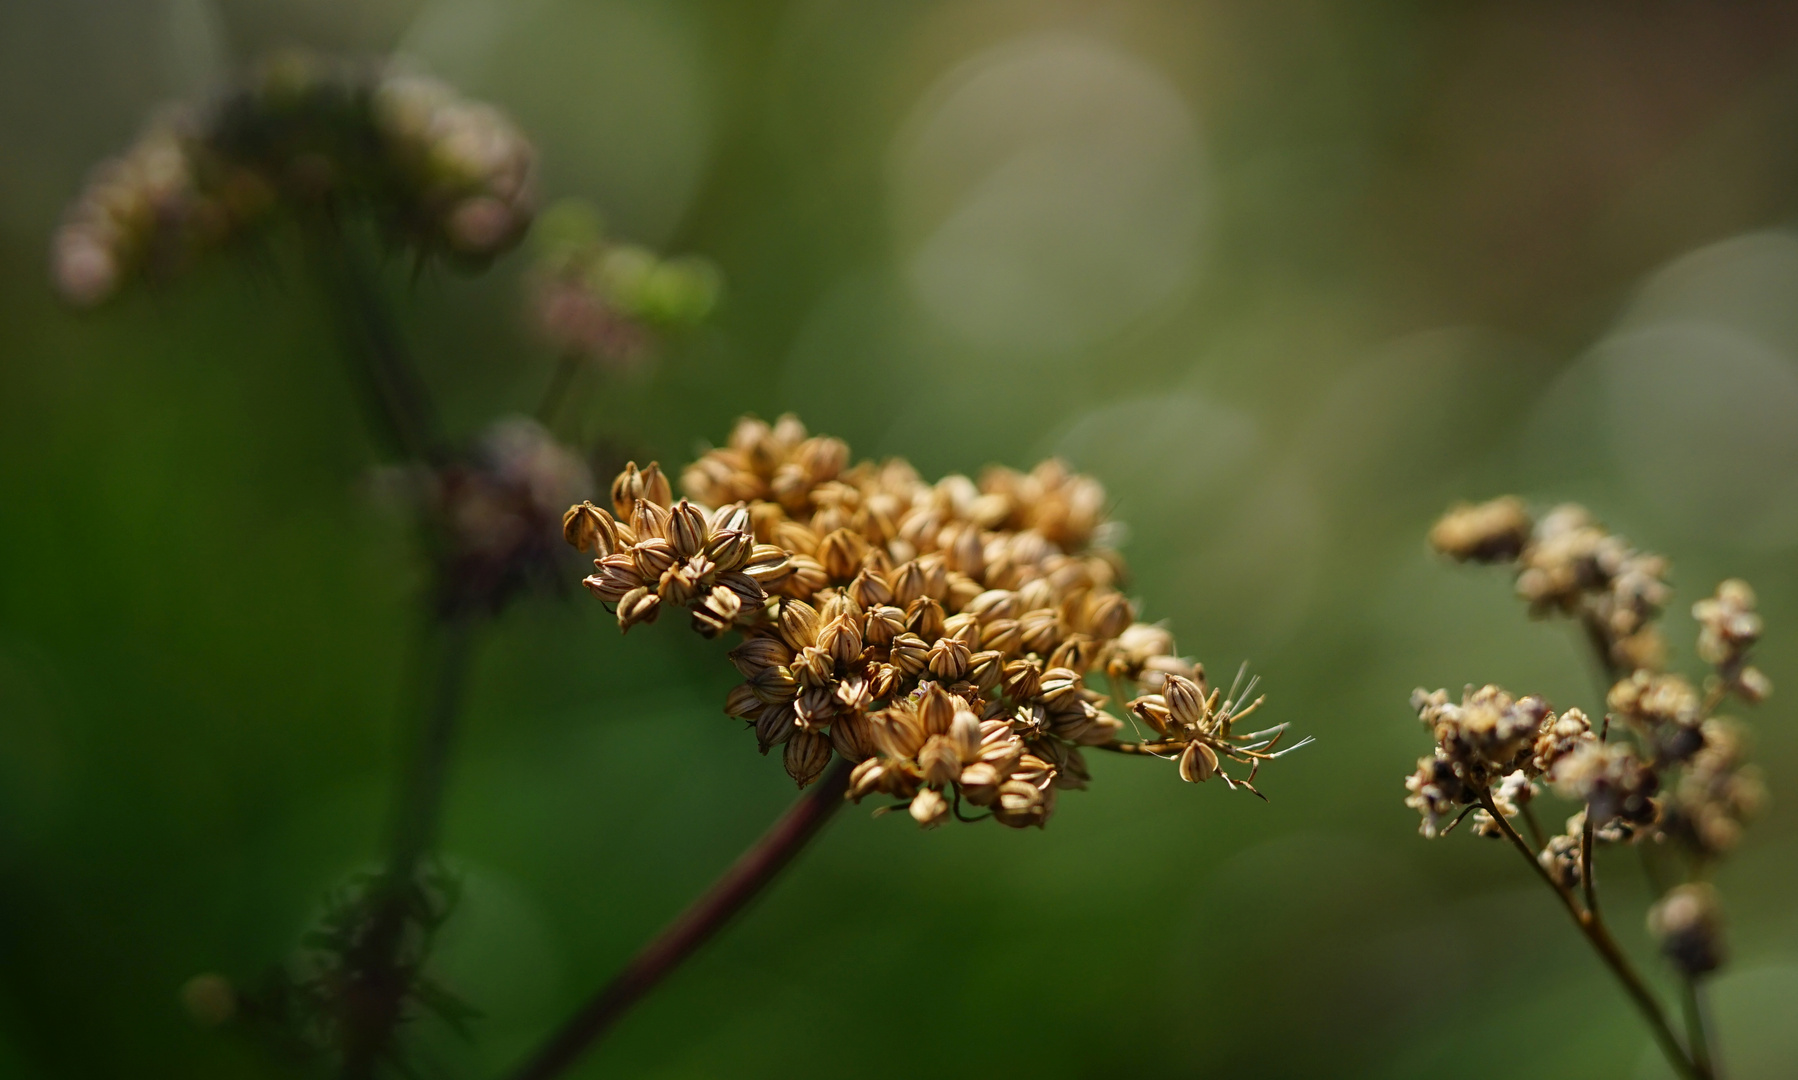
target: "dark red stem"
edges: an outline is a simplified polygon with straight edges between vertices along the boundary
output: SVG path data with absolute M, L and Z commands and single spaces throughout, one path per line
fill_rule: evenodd
M 799 800 L 698 899 L 632 958 L 627 966 L 559 1028 L 526 1064 L 510 1075 L 512 1080 L 547 1080 L 562 1073 L 606 1033 L 638 1001 L 709 940 L 765 889 L 843 804 L 852 764 L 839 759 L 816 785 Z

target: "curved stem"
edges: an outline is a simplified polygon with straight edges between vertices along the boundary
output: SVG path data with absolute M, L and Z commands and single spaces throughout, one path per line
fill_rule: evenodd
M 839 759 L 816 785 L 798 801 L 701 896 L 633 957 L 626 967 L 562 1025 L 512 1076 L 512 1080 L 547 1080 L 566 1071 L 636 1003 L 697 950 L 768 886 L 842 805 L 853 763 Z
M 1602 919 L 1593 911 L 1582 910 L 1572 893 L 1564 887 L 1542 866 L 1529 846 L 1494 804 L 1489 791 L 1481 791 L 1480 802 L 1506 837 L 1557 896 L 1581 932 L 1621 984 L 1648 1024 L 1656 1041 L 1671 1066 L 1686 1080 L 1713 1080 L 1708 1064 L 1697 1063 L 1689 1056 L 1669 1025 L 1661 1006 L 1609 932 Z

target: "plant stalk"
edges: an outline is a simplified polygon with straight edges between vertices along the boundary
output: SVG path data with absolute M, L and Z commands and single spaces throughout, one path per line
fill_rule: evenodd
M 1659 1047 L 1676 1072 L 1689 1080 L 1714 1080 L 1708 1062 L 1700 1063 L 1688 1054 L 1669 1025 L 1662 1007 L 1615 941 L 1597 912 L 1582 909 L 1572 893 L 1553 878 L 1540 863 L 1529 846 L 1495 805 L 1489 791 L 1481 791 L 1480 802 L 1507 838 L 1561 901 L 1578 928 L 1621 984 L 1648 1024 Z
M 416 972 L 409 969 L 402 954 L 413 913 L 419 872 L 435 844 L 440 821 L 445 783 L 481 615 L 466 610 L 430 620 L 419 656 L 424 705 L 412 741 L 412 751 L 395 800 L 388 860 L 374 889 L 368 928 L 346 961 L 353 982 L 345 994 L 342 1077 L 346 1080 L 367 1080 L 381 1060 L 390 1054 Z
M 633 957 L 626 967 L 562 1025 L 512 1076 L 510 1080 L 548 1080 L 565 1072 L 632 1007 L 754 900 L 779 874 L 842 806 L 853 764 L 839 758 L 811 790 L 804 795 L 700 897 Z

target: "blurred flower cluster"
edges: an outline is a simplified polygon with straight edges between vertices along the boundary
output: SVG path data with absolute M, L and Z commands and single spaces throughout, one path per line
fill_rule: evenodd
M 1424 835 L 1439 835 L 1471 810 L 1482 835 L 1516 838 L 1515 819 L 1537 838 L 1536 858 L 1550 879 L 1561 889 L 1590 888 L 1593 843 L 1643 842 L 1675 850 L 1687 881 L 1668 892 L 1650 915 L 1650 925 L 1668 956 L 1690 976 L 1710 971 L 1723 956 L 1715 892 L 1701 883 L 1713 862 L 1737 846 L 1743 827 L 1766 800 L 1759 774 L 1745 762 L 1745 731 L 1718 711 L 1729 698 L 1757 704 L 1771 692 L 1770 682 L 1749 660 L 1762 628 L 1750 586 L 1730 579 L 1692 609 L 1700 625 L 1699 655 L 1711 667 L 1702 689 L 1665 667 L 1666 648 L 1655 621 L 1669 598 L 1666 559 L 1637 551 L 1577 506 L 1563 504 L 1536 520 L 1516 498 L 1452 509 L 1430 533 L 1434 548 L 1458 560 L 1508 565 L 1515 571 L 1517 591 L 1535 614 L 1563 614 L 1579 620 L 1610 682 L 1603 721 L 1596 725 L 1578 708 L 1556 714 L 1540 697 L 1515 698 L 1495 686 L 1471 689 L 1455 704 L 1445 691 L 1416 691 L 1412 703 L 1437 745 L 1407 781 L 1407 804 L 1422 813 Z M 1580 807 L 1559 834 L 1543 837 L 1530 808 L 1543 784 Z
M 167 276 L 186 267 L 202 254 L 244 237 L 286 213 L 367 211 L 390 240 L 417 253 L 479 264 L 510 247 L 523 235 L 533 215 L 535 150 L 506 117 L 490 106 L 466 100 L 445 84 L 387 63 L 365 63 L 288 53 L 264 63 L 245 83 L 201 104 L 171 107 L 153 119 L 134 146 L 98 167 L 57 233 L 52 249 L 52 282 L 69 302 L 86 307 L 106 300 L 135 278 Z
M 790 415 L 772 424 L 744 418 L 723 447 L 708 452 L 682 472 L 680 501 L 657 465 L 626 468 L 613 485 L 611 512 L 588 503 L 570 509 L 564 523 L 568 540 L 598 557 L 586 587 L 612 606 L 623 629 L 681 608 L 706 637 L 734 629 L 742 639 L 729 655 L 744 681 L 729 693 L 724 711 L 749 723 L 764 751 L 783 745 L 786 769 L 802 787 L 819 777 L 835 754 L 854 764 L 849 796 L 888 795 L 926 827 L 976 806 L 1007 826 L 1043 825 L 1059 792 L 1088 785 L 1084 748 L 1178 757 L 1184 778 L 1247 785 L 1282 729 L 1239 736 L 1232 725 L 1260 702 L 1243 704 L 1255 685 L 1225 694 L 1207 688 L 1203 667 L 1179 656 L 1166 628 L 1138 621 L 1136 606 L 1118 590 L 1125 566 L 1108 539 L 1103 488 L 1052 460 L 1026 473 L 994 467 L 976 481 L 957 474 L 929 484 L 904 460 L 852 463 L 844 442 L 810 433 Z M 1138 689 L 1129 712 L 1153 729 L 1154 741 L 1127 743 L 1095 680 Z M 1231 778 L 1219 769 L 1223 759 L 1249 766 L 1249 777 Z
M 640 361 L 651 350 L 657 333 L 694 324 L 708 316 L 718 299 L 721 279 L 711 261 L 692 256 L 664 259 L 644 247 L 607 238 L 599 215 L 586 203 L 566 199 L 545 210 L 532 234 L 539 255 L 529 282 L 531 311 L 539 334 L 560 354 L 614 367 L 628 367 Z

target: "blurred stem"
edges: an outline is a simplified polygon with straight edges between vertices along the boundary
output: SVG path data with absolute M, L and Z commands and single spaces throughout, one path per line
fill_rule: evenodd
M 566 402 L 570 390 L 583 362 L 582 356 L 573 350 L 568 350 L 561 355 L 537 412 L 537 420 L 547 429 L 554 430 L 556 420 Z
M 436 414 L 409 350 L 390 313 L 376 276 L 367 266 L 353 239 L 336 223 L 322 223 L 306 229 L 309 259 L 331 305 L 352 378 L 361 392 L 369 419 L 391 451 L 420 463 L 442 457 Z
M 474 646 L 484 616 L 465 610 L 427 620 L 418 654 L 421 708 L 411 739 L 411 751 L 395 798 L 389 856 L 373 895 L 368 928 L 347 960 L 352 982 L 345 996 L 343 1080 L 365 1080 L 390 1052 L 416 972 L 407 967 L 402 951 L 412 920 L 420 870 L 436 842 L 447 772 Z
M 1707 1011 L 1703 997 L 1703 989 L 1697 977 L 1681 976 L 1682 1002 L 1684 1010 L 1688 1044 L 1691 1048 L 1693 1063 L 1707 1075 L 1716 1075 L 1711 1055 Z
M 548 1080 L 565 1072 L 632 1007 L 754 900 L 779 874 L 842 806 L 853 764 L 841 759 L 701 896 L 633 957 L 626 967 L 562 1025 L 512 1076 L 510 1080 Z
M 1614 939 L 1596 911 L 1582 910 L 1571 891 L 1564 887 L 1543 867 L 1530 847 L 1495 805 L 1489 791 L 1480 793 L 1481 804 L 1511 843 L 1561 901 L 1578 928 L 1619 981 L 1646 1021 L 1661 1051 L 1675 1071 L 1688 1080 L 1714 1080 L 1708 1063 L 1701 1064 L 1688 1056 L 1669 1024 L 1661 1006 Z

